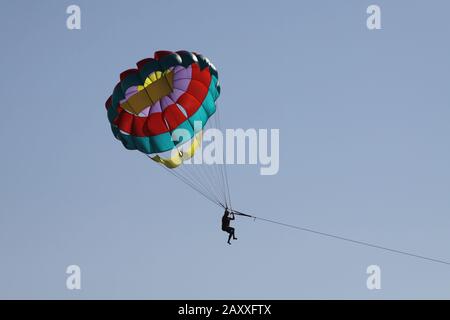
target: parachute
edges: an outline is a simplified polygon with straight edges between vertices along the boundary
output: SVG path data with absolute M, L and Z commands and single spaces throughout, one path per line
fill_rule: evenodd
M 137 68 L 124 71 L 120 75 L 120 80 L 105 104 L 107 115 L 114 137 L 120 141 L 126 149 L 140 151 L 208 199 L 225 208 L 231 208 L 231 202 L 226 168 L 222 162 L 211 165 L 202 164 L 185 165 L 184 163 L 202 149 L 203 131 L 213 127 L 220 129 L 219 113 L 216 102 L 220 94 L 220 86 L 218 80 L 218 72 L 209 59 L 200 54 L 183 50 L 174 52 L 168 51 L 156 51 L 153 58 L 147 58 L 137 62 Z M 182 136 L 177 135 L 180 131 L 184 132 Z
M 232 209 L 226 165 L 222 163 L 185 165 L 187 161 L 202 150 L 203 134 L 209 128 L 220 128 L 220 110 L 216 103 L 221 91 L 218 81 L 218 72 L 212 63 L 201 54 L 185 51 L 156 51 L 153 58 L 143 59 L 137 63 L 137 69 L 130 69 L 120 73 L 120 80 L 105 104 L 107 115 L 114 137 L 122 142 L 123 146 L 129 150 L 138 150 L 167 170 L 209 200 L 237 215 L 274 224 L 293 229 L 368 247 L 443 264 L 450 265 L 450 261 L 432 258 L 338 235 L 248 214 Z M 177 138 L 176 131 L 181 129 L 187 134 Z

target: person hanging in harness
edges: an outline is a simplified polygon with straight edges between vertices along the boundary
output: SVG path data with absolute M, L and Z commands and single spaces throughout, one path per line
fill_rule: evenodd
M 235 219 L 234 213 L 228 211 L 226 208 L 223 216 L 222 219 L 222 230 L 228 233 L 229 235 L 227 243 L 231 245 L 231 239 L 237 240 L 237 237 L 235 237 L 235 230 L 234 228 L 230 226 L 230 221 Z

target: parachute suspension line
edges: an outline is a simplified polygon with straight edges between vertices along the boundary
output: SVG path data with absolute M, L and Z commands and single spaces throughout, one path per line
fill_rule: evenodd
M 224 160 L 224 155 L 222 151 L 222 159 L 219 159 L 223 162 L 221 163 L 214 162 L 212 166 L 213 166 L 214 172 L 215 170 L 216 179 L 219 183 L 220 189 L 221 189 L 226 208 L 230 207 L 230 201 L 228 195 L 226 191 L 226 185 L 225 180 L 222 169 L 224 165 L 223 163 L 225 159 Z M 216 108 L 216 113 L 213 117 L 213 121 L 214 125 L 218 130 L 222 132 L 222 127 L 221 129 L 219 119 L 220 115 L 218 110 L 221 108 Z M 213 142 L 215 149 L 216 151 L 217 149 L 217 142 L 215 138 Z M 223 147 L 223 144 L 222 146 L 219 147 Z
M 176 172 L 180 174 L 180 175 L 184 177 L 199 189 L 202 189 L 205 194 L 209 195 L 209 197 L 213 198 L 216 202 L 222 204 L 222 202 L 218 196 L 213 192 L 211 190 L 205 183 L 202 183 L 203 180 L 198 172 L 197 173 L 195 167 L 193 168 L 186 168 L 187 165 L 184 164 L 179 167 L 174 169 L 173 168 L 174 173 Z M 179 172 L 176 171 L 178 170 Z
M 191 165 L 183 165 L 183 168 L 180 168 L 180 169 L 190 173 L 193 175 L 198 183 L 203 186 L 203 188 L 206 192 L 207 193 L 214 197 L 219 203 L 224 204 L 224 201 L 221 195 L 215 191 L 215 189 L 213 186 L 214 184 L 204 171 L 208 168 L 205 168 L 204 164 L 198 165 L 195 164 Z
M 160 163 L 168 172 L 183 182 L 188 186 L 199 193 L 205 198 L 220 207 L 231 209 L 231 199 L 228 179 L 223 151 L 221 151 L 222 159 L 219 159 L 211 164 L 202 163 L 200 164 L 195 162 L 195 155 L 189 160 L 184 160 L 180 166 L 171 169 Z M 222 132 L 220 117 L 219 108 L 216 108 L 216 112 L 206 124 L 203 130 L 214 127 Z M 218 146 L 217 139 L 213 136 L 211 143 L 217 153 L 218 147 L 223 148 L 223 145 Z M 201 152 L 203 157 L 203 135 L 198 152 Z M 183 151 L 176 146 L 176 150 L 180 155 Z M 190 164 L 185 162 L 190 161 Z
M 223 207 L 223 202 L 217 194 L 214 189 L 210 179 L 204 174 L 203 170 L 194 164 L 190 165 L 183 164 L 173 169 L 168 169 L 173 173 L 178 173 L 182 177 L 183 177 L 196 187 L 196 191 L 197 189 L 201 189 L 205 194 L 207 194 Z M 178 152 L 181 152 L 180 149 L 176 147 Z
M 167 169 L 169 173 L 173 174 L 174 176 L 178 178 L 182 181 L 188 186 L 192 188 L 192 189 L 196 191 L 206 199 L 210 201 L 216 205 L 220 207 L 224 207 L 223 206 L 220 201 L 219 201 L 211 196 L 206 192 L 194 184 L 189 180 L 185 177 L 174 171 L 166 168 Z
M 214 183 L 214 178 L 209 175 L 208 165 L 198 164 L 194 163 L 190 164 L 184 164 L 178 168 L 187 172 L 191 172 L 194 177 L 198 183 L 202 185 L 205 190 L 210 193 L 216 198 L 218 202 L 223 203 L 224 202 L 220 194 L 215 186 L 218 183 Z M 201 147 L 198 151 L 202 151 Z
M 213 176 L 214 174 L 214 179 L 216 182 L 221 194 L 221 196 L 225 204 L 225 207 L 228 207 L 228 201 L 227 196 L 225 191 L 224 180 L 220 172 L 220 168 L 218 167 L 221 165 L 215 162 L 211 165 L 211 172 Z M 213 142 L 215 150 L 217 150 L 217 142 L 214 138 Z
M 443 260 L 429 257 L 410 252 L 404 251 L 383 246 L 363 241 L 353 239 L 334 234 L 324 232 L 308 228 L 285 223 L 278 221 L 259 217 L 248 214 L 235 210 L 232 211 L 236 214 L 252 218 L 255 220 L 259 220 L 286 227 L 306 232 L 312 233 L 317 235 L 335 239 L 359 245 L 373 248 L 397 254 L 416 258 L 436 263 L 448 265 L 450 266 L 450 261 Z
M 230 209 L 232 209 L 231 198 L 229 185 L 228 178 L 228 174 L 226 164 L 226 156 L 224 160 L 223 158 L 223 162 L 221 166 L 224 172 L 225 182 L 226 189 L 229 203 L 228 204 Z M 217 118 L 218 124 L 218 126 L 222 132 L 223 130 L 223 128 L 221 124 L 220 114 L 220 110 L 216 112 L 218 113 L 218 120 Z M 220 109 L 219 107 L 218 109 Z
M 220 207 L 225 207 L 220 202 L 210 196 L 204 191 L 203 191 L 186 178 L 181 175 L 173 170 L 168 168 L 161 164 L 160 164 L 164 169 L 182 181 L 187 185 L 200 194 L 205 198 Z
M 211 172 L 214 176 L 215 181 L 217 181 L 217 186 L 219 187 L 222 197 L 223 200 L 225 204 L 225 207 L 228 207 L 228 202 L 227 195 L 225 189 L 225 183 L 223 178 L 221 174 L 220 168 L 221 164 L 214 161 L 212 165 L 211 166 Z M 216 129 L 220 130 L 220 129 L 217 124 L 217 118 L 218 114 L 217 114 L 212 117 L 214 118 L 213 122 Z M 217 140 L 215 137 L 212 142 L 214 146 L 214 150 L 218 150 L 218 147 L 224 147 L 222 146 L 218 146 Z M 222 159 L 218 159 L 222 161 L 223 161 L 223 151 L 222 153 Z
M 209 194 L 207 186 L 203 183 L 197 173 L 191 168 L 192 170 L 187 170 L 189 169 L 184 168 L 184 164 L 183 164 L 178 167 L 173 169 L 172 169 L 174 173 L 177 173 L 184 177 L 192 183 L 190 184 L 196 185 L 198 189 L 202 189 L 205 193 Z M 213 196 L 212 194 L 211 197 Z
M 208 194 L 205 190 L 191 182 L 189 179 L 170 169 L 166 168 L 168 172 L 172 174 L 176 177 L 180 179 L 182 181 L 188 186 L 192 188 L 192 189 L 196 191 L 204 197 L 209 200 L 215 204 L 219 206 L 221 206 L 220 202 L 215 199 L 209 195 Z
M 226 199 L 224 191 L 221 180 L 219 175 L 217 175 L 217 164 L 206 165 L 206 173 L 210 178 L 212 182 L 211 184 L 215 187 L 214 188 L 224 204 L 225 204 L 226 207 Z
M 230 208 L 232 207 L 231 202 L 231 198 L 229 190 L 228 176 L 227 174 L 225 160 L 226 162 L 226 157 L 224 157 L 224 153 L 222 153 L 222 163 L 220 164 L 215 164 L 217 167 L 219 173 L 221 184 L 224 194 L 226 208 Z M 216 106 L 216 113 L 213 118 L 214 118 L 215 126 L 217 128 L 223 133 L 223 128 L 221 124 L 221 120 L 220 107 L 219 108 L 217 103 Z
M 223 170 L 223 175 L 225 178 L 225 183 L 226 193 L 228 196 L 228 204 L 231 210 L 232 206 L 231 203 L 231 199 L 230 188 L 228 181 L 228 173 L 226 163 L 226 156 L 223 163 L 221 166 L 222 172 Z M 221 129 L 221 130 L 225 131 L 223 128 L 221 119 L 220 114 L 220 109 L 218 112 L 219 116 L 217 119 L 218 123 L 219 121 L 219 126 Z M 224 132 L 225 136 L 226 138 L 226 132 Z
M 211 174 L 210 166 L 205 164 L 198 164 L 192 163 L 194 164 L 186 164 L 186 170 L 190 169 L 188 168 L 193 166 L 192 171 L 197 174 L 199 181 L 206 181 L 207 185 L 209 186 L 204 186 L 213 193 L 218 200 L 219 198 L 221 203 L 225 202 L 224 201 L 220 191 L 220 184 L 218 180 Z M 199 151 L 203 150 L 201 147 Z
M 218 203 L 223 203 L 220 196 L 215 191 L 211 182 L 205 174 L 200 168 L 196 168 L 200 165 L 192 164 L 184 164 L 179 167 L 173 170 L 180 170 L 180 172 L 189 177 L 192 181 L 197 183 L 206 193 L 211 195 Z M 203 184 L 202 181 L 206 181 Z

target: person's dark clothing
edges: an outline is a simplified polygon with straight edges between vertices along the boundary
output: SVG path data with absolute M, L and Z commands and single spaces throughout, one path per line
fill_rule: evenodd
M 232 213 L 232 217 L 230 217 L 230 213 L 226 209 L 225 212 L 222 218 L 222 230 L 228 233 L 229 233 L 228 244 L 231 244 L 231 238 L 236 239 L 237 239 L 235 236 L 235 230 L 234 228 L 230 226 L 230 221 L 235 219 L 234 215 Z

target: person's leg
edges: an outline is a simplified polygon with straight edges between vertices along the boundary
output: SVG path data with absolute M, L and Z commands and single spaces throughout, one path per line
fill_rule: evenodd
M 235 235 L 235 229 L 232 227 L 230 227 L 232 236 L 234 240 L 237 240 L 237 237 Z
M 232 237 L 232 233 L 230 232 L 229 231 L 229 235 L 227 243 L 230 244 L 232 243 L 230 242 Z

